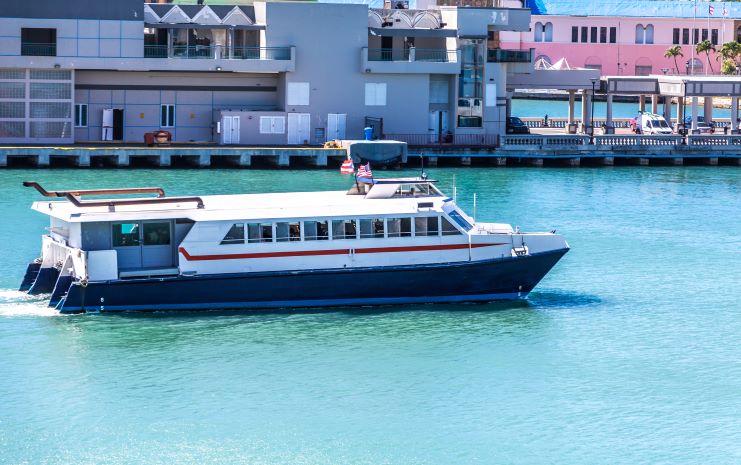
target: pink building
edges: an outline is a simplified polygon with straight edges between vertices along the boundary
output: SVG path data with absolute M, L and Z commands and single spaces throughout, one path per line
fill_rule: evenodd
M 737 2 L 696 2 L 691 1 L 639 0 L 525 0 L 533 12 L 530 32 L 502 32 L 500 36 L 502 48 L 521 49 L 535 48 L 537 60 L 541 58 L 551 64 L 564 57 L 571 66 L 599 69 L 603 75 L 693 74 L 719 74 L 721 63 L 716 53 L 697 55 L 693 44 L 706 39 L 720 47 L 723 43 L 733 40 L 741 41 L 741 4 Z M 665 50 L 675 45 L 681 46 L 683 55 L 676 60 L 664 57 Z

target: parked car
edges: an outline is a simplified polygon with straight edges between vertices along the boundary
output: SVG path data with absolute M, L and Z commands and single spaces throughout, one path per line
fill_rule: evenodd
M 672 128 L 662 116 L 654 113 L 643 112 L 630 120 L 631 130 L 637 134 L 672 134 Z
M 529 128 L 525 124 L 519 117 L 508 117 L 506 127 L 506 133 L 511 134 L 529 134 L 530 132 Z
M 697 129 L 700 134 L 711 134 L 715 132 L 715 126 L 713 122 L 705 122 L 704 117 L 699 115 L 697 118 Z M 691 130 L 692 118 L 691 116 L 686 116 L 684 120 L 685 127 L 688 131 Z

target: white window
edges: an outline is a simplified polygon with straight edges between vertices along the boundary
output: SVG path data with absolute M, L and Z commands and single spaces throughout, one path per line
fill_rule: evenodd
M 386 83 L 365 83 L 365 106 L 386 106 L 386 93 L 387 87 Z
M 310 86 L 308 82 L 291 82 L 287 84 L 286 101 L 286 105 L 310 105 Z
M 261 134 L 281 134 L 285 133 L 285 116 L 260 116 L 260 125 L 259 129 Z
M 485 90 L 485 106 L 490 107 L 496 107 L 497 94 L 496 83 L 487 83 Z
M 161 118 L 160 127 L 175 127 L 175 105 L 171 104 L 165 104 L 161 106 Z
M 88 104 L 75 104 L 74 108 L 75 112 L 75 127 L 88 127 L 88 121 L 87 117 L 88 111 Z
M 642 24 L 638 24 L 635 28 L 635 43 L 637 44 L 641 44 L 645 43 L 645 30 Z

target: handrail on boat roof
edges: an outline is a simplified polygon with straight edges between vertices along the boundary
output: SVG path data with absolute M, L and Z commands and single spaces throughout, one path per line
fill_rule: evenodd
M 158 197 L 165 197 L 165 192 L 163 188 L 159 187 L 124 188 L 104 189 L 73 190 L 71 191 L 46 191 L 38 182 L 32 181 L 23 181 L 23 187 L 33 187 L 44 196 L 49 197 L 66 197 L 68 193 L 75 196 L 92 195 L 112 195 L 127 194 L 150 193 L 154 193 L 158 194 Z
M 139 205 L 165 203 L 188 202 L 195 202 L 198 208 L 204 208 L 204 203 L 201 197 L 197 196 L 166 197 L 164 189 L 157 187 L 131 188 L 105 189 L 97 189 L 66 191 L 46 191 L 38 182 L 32 181 L 23 181 L 23 187 L 32 187 L 46 197 L 63 197 L 78 207 L 84 207 L 107 206 L 111 208 L 122 205 Z M 91 200 L 83 200 L 79 198 L 84 195 L 106 195 L 137 194 L 139 193 L 157 193 L 158 197 L 142 198 Z

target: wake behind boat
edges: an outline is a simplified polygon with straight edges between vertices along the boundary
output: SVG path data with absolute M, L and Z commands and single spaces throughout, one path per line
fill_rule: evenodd
M 50 230 L 42 238 L 42 256 L 29 265 L 20 289 L 33 294 L 50 293 L 49 305 L 64 313 L 113 311 L 283 308 L 478 301 L 524 298 L 569 249 L 565 239 L 553 233 L 522 233 L 505 224 L 475 222 L 435 186 L 435 181 L 421 178 L 360 179 L 347 191 L 170 197 L 160 188 L 134 188 L 64 191 L 47 191 L 35 182 L 23 183 L 44 195 L 66 200 L 34 202 L 33 209 L 50 217 Z M 148 194 L 158 196 L 85 200 L 85 196 Z

